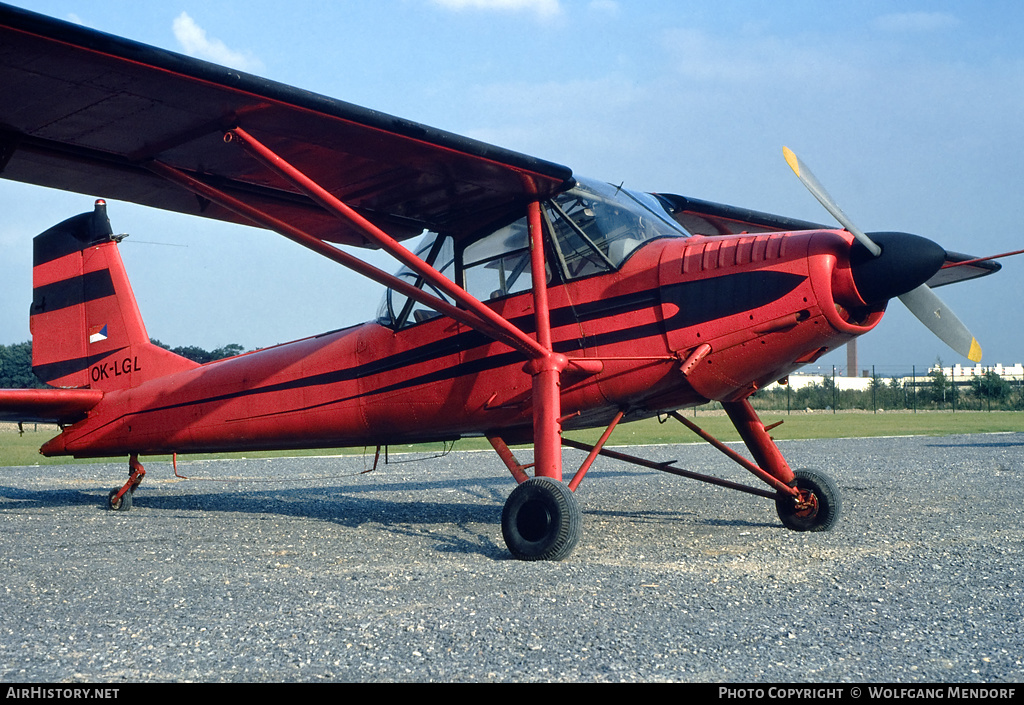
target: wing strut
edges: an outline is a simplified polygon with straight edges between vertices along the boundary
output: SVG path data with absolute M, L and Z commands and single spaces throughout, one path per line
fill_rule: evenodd
M 259 225 L 275 231 L 295 242 L 386 286 L 523 353 L 530 359 L 524 369 L 533 379 L 534 414 L 535 474 L 562 481 L 560 375 L 570 362 L 566 356 L 553 351 L 545 274 L 544 234 L 539 201 L 533 200 L 528 205 L 528 218 L 531 241 L 531 258 L 537 339 L 532 338 L 462 289 L 336 197 L 242 129 L 234 128 L 225 135 L 227 141 L 238 140 L 251 155 L 301 190 L 329 212 L 357 227 L 364 235 L 462 306 L 455 306 L 365 262 L 292 225 L 270 215 L 185 172 L 158 161 L 145 164 L 150 171 Z
M 490 332 L 483 329 L 483 323 L 466 311 L 459 309 L 445 301 L 426 292 L 335 247 L 220 190 L 184 172 L 157 161 L 151 161 L 144 166 L 152 172 L 194 193 L 242 216 L 257 226 L 272 230 L 293 241 L 384 286 L 394 289 L 437 311 L 474 328 L 496 339 L 500 339 L 498 331 Z
M 327 211 L 357 227 L 366 237 L 421 276 L 434 287 L 447 294 L 471 312 L 491 330 L 496 329 L 504 334 L 497 338 L 533 358 L 544 357 L 549 353 L 540 344 L 459 287 L 379 228 L 274 152 L 240 127 L 236 127 L 226 133 L 225 140 L 230 141 L 237 139 L 249 153 L 271 170 L 297 187 Z M 491 336 L 491 331 L 482 329 L 477 320 L 466 324 Z
M 530 355 L 533 349 L 525 349 L 503 331 L 490 325 L 471 312 L 456 307 L 445 301 L 328 243 L 262 211 L 182 171 L 158 161 L 153 161 L 144 165 L 152 172 L 192 192 L 240 215 L 260 227 L 272 230 L 305 247 L 372 280 L 411 298 L 498 341 L 503 342 Z
M 560 375 L 568 364 L 568 358 L 552 350 L 542 223 L 539 201 L 533 199 L 528 205 L 528 218 L 531 241 L 531 260 L 537 336 L 536 340 L 524 333 L 435 269 L 240 127 L 236 127 L 226 133 L 225 140 L 238 139 L 248 152 L 267 167 L 291 183 L 329 212 L 353 225 L 368 238 L 475 315 L 477 320 L 467 321 L 467 325 L 491 335 L 491 330 L 497 330 L 496 339 L 524 352 L 530 359 L 525 368 L 532 378 L 534 418 L 535 474 L 562 481 L 561 437 Z

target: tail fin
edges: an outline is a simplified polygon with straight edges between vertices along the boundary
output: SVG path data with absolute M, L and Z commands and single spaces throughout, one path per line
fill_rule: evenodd
M 99 199 L 93 212 L 73 217 L 45 231 L 34 239 L 33 300 L 30 315 L 30 327 L 33 338 L 33 370 L 42 382 L 59 387 L 90 388 L 106 391 L 134 387 L 150 379 L 196 367 L 195 363 L 152 344 L 149 339 L 117 247 L 123 236 L 114 236 L 106 212 L 106 203 Z

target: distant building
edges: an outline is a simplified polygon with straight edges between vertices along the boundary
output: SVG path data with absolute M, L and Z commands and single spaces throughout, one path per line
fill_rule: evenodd
M 870 388 L 871 380 L 870 376 L 866 377 L 842 377 L 837 374 L 834 378 L 830 375 L 794 373 L 788 377 L 788 384 L 793 391 L 812 385 L 823 385 L 826 379 L 833 380 L 837 389 L 842 390 L 851 390 L 864 391 Z M 765 389 L 770 389 L 777 385 L 770 385 Z
M 1001 364 L 985 367 L 979 364 L 974 366 L 966 367 L 958 364 L 951 367 L 941 367 L 937 365 L 928 369 L 927 375 L 940 369 L 946 377 L 956 381 L 969 381 L 975 377 L 980 377 L 991 371 L 1008 381 L 1018 381 L 1024 379 L 1024 365 L 1018 363 L 1011 366 L 1005 366 Z
M 933 366 L 922 372 L 915 375 L 877 375 L 886 384 L 895 377 L 899 383 L 909 386 L 922 386 L 930 383 L 930 376 L 937 370 L 941 369 L 942 373 L 952 384 L 969 385 L 976 377 L 980 377 L 992 371 L 1007 381 L 1018 382 L 1024 381 L 1024 365 L 1018 363 L 1011 366 L 999 364 L 991 366 L 983 366 L 979 364 L 972 366 L 954 365 L 950 367 Z M 870 389 L 871 379 L 870 370 L 862 370 L 862 377 L 843 377 L 839 371 L 834 375 L 794 373 L 788 377 L 788 383 L 793 391 L 811 385 L 823 385 L 825 379 L 833 380 L 837 389 L 863 391 Z M 774 384 L 765 389 L 774 388 Z

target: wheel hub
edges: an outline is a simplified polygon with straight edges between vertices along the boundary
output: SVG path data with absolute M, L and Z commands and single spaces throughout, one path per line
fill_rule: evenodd
M 812 517 L 818 512 L 818 502 L 817 497 L 813 492 L 805 491 L 801 491 L 798 498 L 795 501 L 795 515 L 802 518 L 807 518 Z
M 552 517 L 545 503 L 538 501 L 529 501 L 521 508 L 516 518 L 517 528 L 524 539 L 533 542 L 540 541 L 549 531 L 552 521 Z

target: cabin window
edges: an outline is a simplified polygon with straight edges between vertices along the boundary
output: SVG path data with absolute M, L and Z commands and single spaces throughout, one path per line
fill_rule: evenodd
M 576 187 L 543 204 L 542 219 L 551 247 L 545 258 L 548 265 L 545 279 L 564 281 L 610 272 L 618 269 L 639 246 L 655 238 L 689 236 L 671 217 L 656 197 L 597 182 L 579 182 Z M 456 253 L 452 237 L 427 232 L 416 251 L 417 255 L 452 281 L 459 282 L 468 293 L 480 301 L 488 301 L 529 291 L 532 287 L 530 242 L 527 218 L 523 216 L 465 245 Z M 435 318 L 439 313 L 389 288 L 379 309 L 378 320 L 383 325 L 399 328 Z M 404 267 L 396 276 L 452 304 L 448 297 L 424 282 L 418 274 Z
M 527 219 L 524 217 L 465 247 L 463 254 L 463 269 L 466 291 L 478 299 L 484 301 L 530 290 L 532 286 L 532 272 Z
M 389 327 L 398 328 L 432 319 L 441 314 L 395 290 L 387 289 L 378 311 L 378 322 Z M 454 275 L 454 249 L 451 237 L 438 235 L 427 231 L 414 253 L 450 280 Z M 407 267 L 403 267 L 395 276 L 452 304 L 450 298 L 423 280 L 421 276 Z
M 582 205 L 585 201 L 560 199 L 562 203 L 548 203 L 544 208 L 553 233 L 553 241 L 564 272 L 569 279 L 579 278 L 614 270 L 614 265 L 597 243 L 604 241 L 591 209 Z

